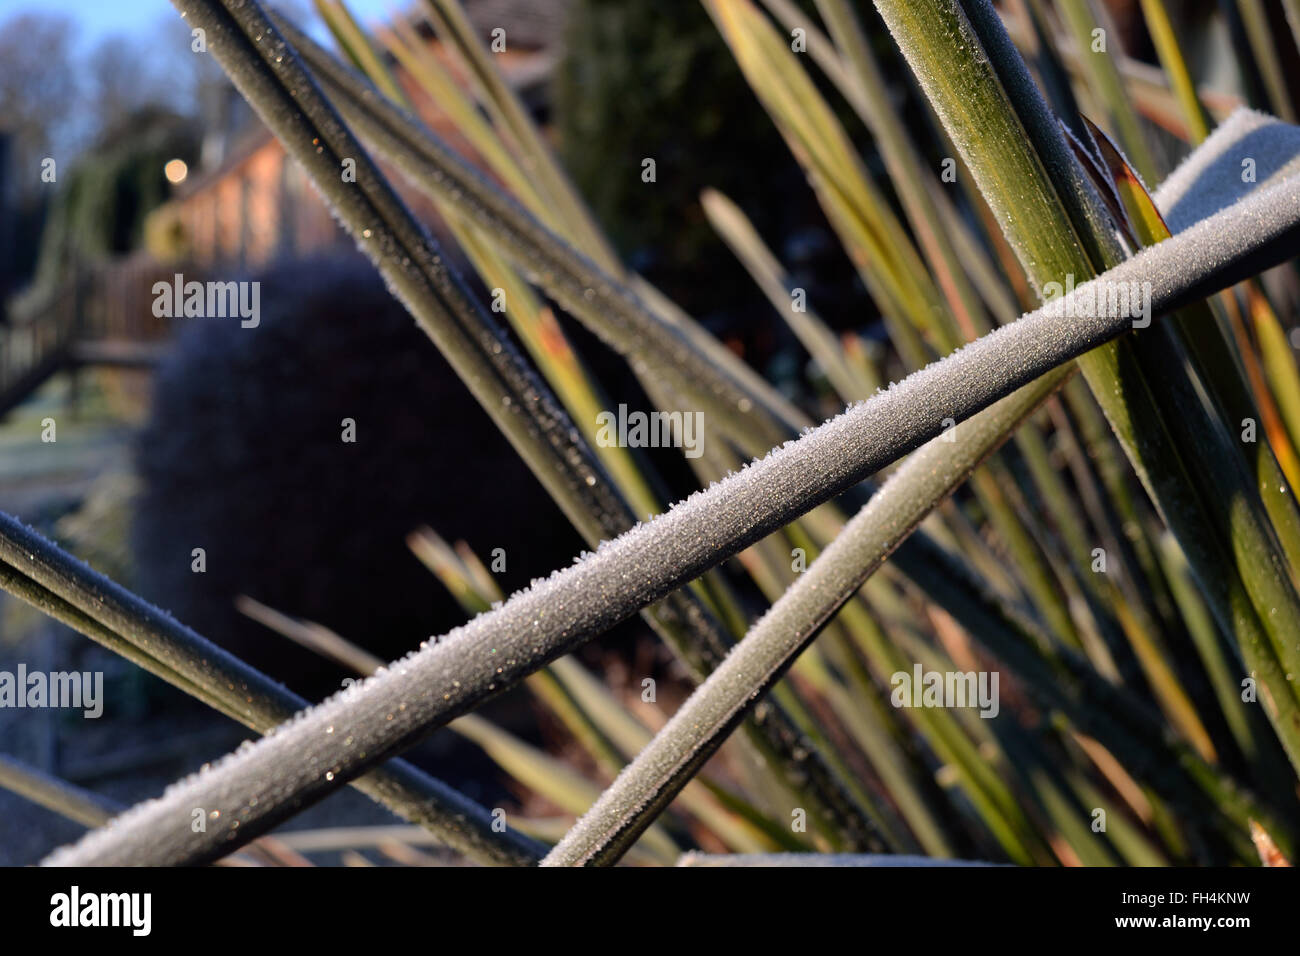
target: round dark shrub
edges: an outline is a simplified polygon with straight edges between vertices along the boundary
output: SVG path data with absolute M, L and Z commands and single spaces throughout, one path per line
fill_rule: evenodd
M 186 318 L 172 354 L 157 373 L 151 417 L 139 440 L 137 462 L 144 488 L 137 502 L 133 533 L 141 591 L 200 632 L 297 689 L 316 693 L 338 685 L 339 672 L 237 612 L 234 601 L 241 593 L 293 616 L 317 621 L 389 660 L 465 620 L 463 612 L 405 545 L 406 534 L 426 523 L 450 541 L 464 539 L 487 564 L 494 548 L 505 548 L 506 570 L 496 578 L 507 594 L 573 559 L 583 544 L 460 381 L 368 264 L 353 258 L 330 258 L 287 265 L 261 276 L 261 317 L 257 328 L 242 328 L 237 318 Z M 355 420 L 356 443 L 343 441 L 344 419 Z M 195 548 L 205 551 L 206 572 L 192 571 Z

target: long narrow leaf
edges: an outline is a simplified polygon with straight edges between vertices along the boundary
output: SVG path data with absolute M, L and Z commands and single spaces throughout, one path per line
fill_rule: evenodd
M 262 832 L 382 760 L 628 616 L 942 432 L 944 416 L 959 422 L 1131 326 L 1134 310 L 1096 311 L 1115 305 L 1086 285 L 1017 322 L 1004 327 L 914 375 L 630 532 L 376 676 L 333 697 L 270 736 L 185 782 L 52 858 L 52 862 L 200 862 Z M 1264 189 L 1113 269 L 1099 282 L 1150 282 L 1156 314 L 1203 296 L 1242 276 L 1292 256 L 1300 245 L 1300 190 L 1290 181 Z M 222 807 L 224 819 L 241 822 L 237 831 L 210 827 L 207 834 L 193 834 L 176 806 Z M 934 395 L 943 395 L 942 408 L 935 408 Z

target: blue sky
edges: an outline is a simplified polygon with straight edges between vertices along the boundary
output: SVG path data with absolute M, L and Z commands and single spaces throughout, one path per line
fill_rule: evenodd
M 0 0 L 0 23 L 21 12 L 62 13 L 74 18 L 79 22 L 82 43 L 92 43 L 102 36 L 117 33 L 143 34 L 167 17 L 180 18 L 169 0 Z M 348 0 L 348 7 L 364 21 L 387 19 L 390 11 L 410 7 L 409 0 Z M 311 10 L 311 0 L 296 0 L 303 10 Z

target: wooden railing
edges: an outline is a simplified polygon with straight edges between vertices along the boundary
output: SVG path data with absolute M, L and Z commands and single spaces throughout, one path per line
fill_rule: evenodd
M 146 257 L 134 257 L 89 270 L 81 270 L 70 277 L 32 314 L 0 327 L 0 415 L 4 415 L 68 364 L 146 364 L 154 359 L 172 332 L 172 320 L 153 315 L 153 285 L 160 280 L 170 282 L 177 271 L 192 277 L 187 267 L 162 264 Z
M 82 309 L 80 301 L 86 290 L 84 276 L 73 276 L 57 289 L 34 316 L 0 328 L 0 415 L 5 414 L 22 401 L 64 365 L 68 352 L 77 333 Z

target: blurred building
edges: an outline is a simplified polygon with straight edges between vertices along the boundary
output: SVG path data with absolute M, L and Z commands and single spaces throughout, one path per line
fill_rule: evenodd
M 96 161 L 74 169 L 71 175 L 94 178 L 85 189 L 61 189 L 62 204 L 44 225 L 38 274 L 19 296 L 8 298 L 10 323 L 0 322 L 0 419 L 60 370 L 87 365 L 148 369 L 172 335 L 171 321 L 152 315 L 153 284 L 181 270 L 195 278 L 247 270 L 354 247 L 302 170 L 223 75 L 203 90 L 197 140 L 191 128 L 188 141 L 165 117 L 128 117 L 115 142 L 96 145 Z M 472 30 L 490 49 L 495 29 L 505 29 L 506 50 L 494 54 L 499 70 L 542 126 L 549 120 L 548 83 L 557 62 L 569 0 L 461 0 Z M 391 71 L 430 128 L 474 163 L 474 151 L 407 73 L 390 62 Z M 399 172 L 385 167 L 390 180 L 451 256 L 458 254 L 430 200 L 408 187 Z M 407 20 L 426 49 L 469 88 L 456 57 L 441 45 L 423 13 L 410 13 Z M 124 206 L 122 184 L 156 183 Z M 5 212 L 5 150 L 0 139 L 0 213 Z M 4 215 L 0 215 L 0 252 L 5 248 Z M 148 175 L 134 175 L 142 162 Z M 0 293 L 7 277 L 0 271 Z
M 161 215 L 167 222 L 166 232 L 178 247 L 174 252 L 197 267 L 255 268 L 278 258 L 292 258 L 351 243 L 310 184 L 301 168 L 289 159 L 282 145 L 252 112 L 233 87 L 224 81 L 206 91 L 203 122 L 206 131 L 198 170 L 190 171 Z M 547 84 L 557 60 L 567 0 L 464 0 L 466 15 L 481 41 L 490 45 L 495 28 L 506 29 L 506 51 L 494 54 L 498 68 L 541 123 L 548 119 Z M 465 155 L 473 158 L 474 151 L 405 71 L 390 63 L 394 75 L 431 129 Z M 412 13 L 410 21 L 429 50 L 452 73 L 465 80 L 454 56 L 437 40 L 431 25 L 421 13 Z M 392 181 L 415 212 L 438 233 L 439 221 L 430 202 L 406 187 L 401 175 L 386 167 Z

